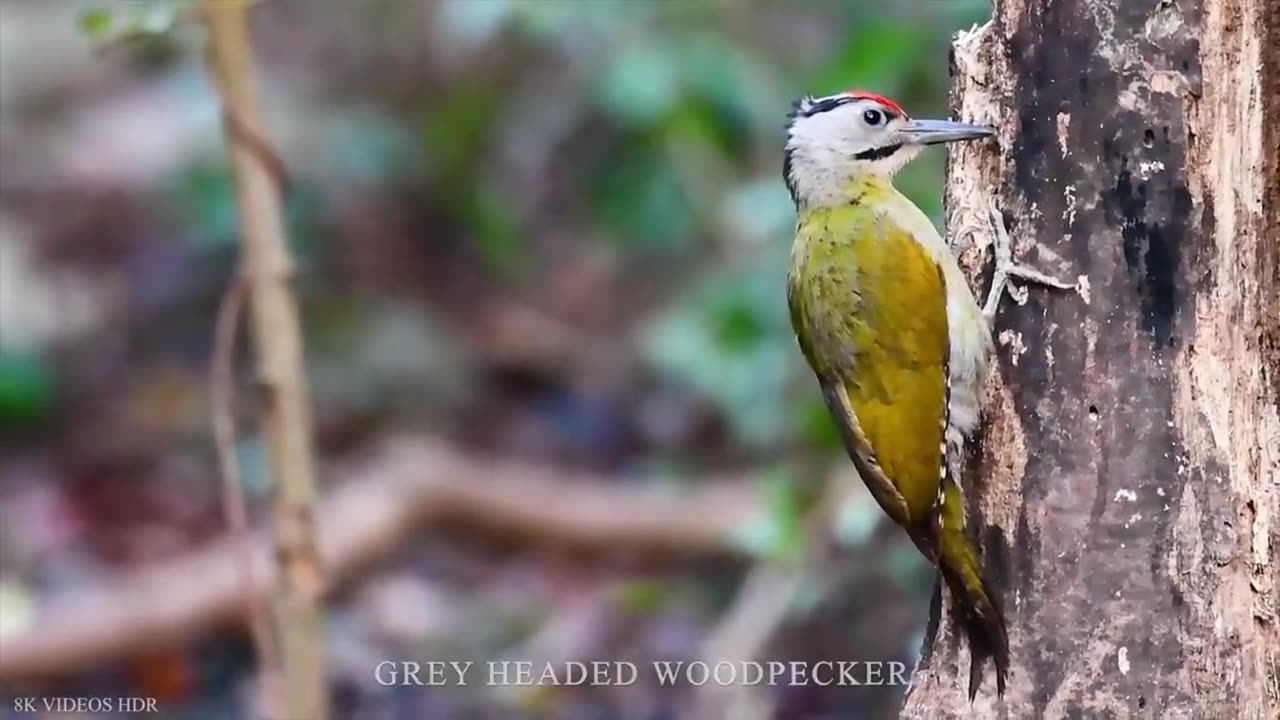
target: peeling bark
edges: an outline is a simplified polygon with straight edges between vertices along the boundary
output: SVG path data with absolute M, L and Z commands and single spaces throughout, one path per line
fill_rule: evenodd
M 1279 587 L 1270 556 L 1280 540 L 1280 156 L 1280 1 L 1263 0 L 1001 0 L 990 24 L 958 38 L 953 54 L 957 116 L 999 128 L 999 143 L 956 148 L 950 165 L 947 197 L 950 229 L 981 242 L 960 249 L 962 262 L 975 276 L 984 259 L 983 233 L 967 236 L 961 229 L 982 226 L 992 191 L 1006 216 L 1020 260 L 1078 283 L 1075 294 L 1032 289 L 1025 306 L 1006 301 L 996 323 L 1000 362 L 988 388 L 984 429 L 967 470 L 971 523 L 977 529 L 987 569 L 1008 614 L 1013 664 L 1008 692 L 1000 701 L 989 681 L 972 707 L 965 696 L 969 659 L 958 634 L 945 622 L 930 635 L 906 704 L 908 717 L 1280 717 Z

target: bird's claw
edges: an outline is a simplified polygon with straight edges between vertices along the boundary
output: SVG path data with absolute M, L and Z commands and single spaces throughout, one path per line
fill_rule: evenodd
M 1058 289 L 1072 289 L 1074 285 L 1027 266 L 1016 264 L 1012 257 L 1012 243 L 1004 223 L 1003 215 L 993 201 L 990 211 L 990 221 L 994 234 L 993 246 L 995 258 L 995 266 L 990 289 L 983 307 L 983 315 L 990 326 L 993 322 L 1002 296 L 1006 291 L 1020 305 L 1025 304 L 1028 297 L 1026 285 L 1014 285 L 1010 283 L 1014 279 Z

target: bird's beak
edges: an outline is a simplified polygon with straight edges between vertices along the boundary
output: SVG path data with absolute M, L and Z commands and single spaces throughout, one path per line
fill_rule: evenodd
M 992 136 L 995 132 L 988 127 L 946 120 L 910 120 L 900 129 L 909 144 L 922 145 L 929 145 L 942 143 L 977 139 Z

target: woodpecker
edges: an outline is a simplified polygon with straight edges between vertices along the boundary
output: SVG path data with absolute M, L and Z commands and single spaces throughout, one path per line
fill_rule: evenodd
M 993 348 L 989 324 L 1010 276 L 1064 287 L 1046 275 L 1012 264 L 1007 246 L 999 248 L 991 298 L 980 308 L 949 248 L 926 215 L 892 185 L 893 175 L 928 145 L 985 138 L 993 134 L 991 128 L 951 121 L 912 119 L 897 103 L 869 92 L 853 91 L 797 100 L 788 119 L 783 174 L 799 216 L 787 280 L 788 304 L 798 343 L 817 380 L 855 468 L 883 510 L 908 533 L 924 556 L 939 568 L 971 650 L 969 697 L 975 698 L 986 658 L 994 659 L 998 694 L 1004 694 L 1009 658 L 1006 624 L 966 531 L 964 502 L 959 478 L 965 438 L 979 426 L 981 388 Z M 995 238 L 1007 244 L 1002 218 Z

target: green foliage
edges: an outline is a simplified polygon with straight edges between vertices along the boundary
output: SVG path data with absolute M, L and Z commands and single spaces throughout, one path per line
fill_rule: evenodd
M 472 241 L 490 270 L 508 276 L 518 273 L 526 264 L 525 248 L 515 218 L 511 216 L 509 206 L 501 195 L 486 187 L 480 187 L 474 196 L 464 199 L 460 205 L 463 220 L 470 229 Z
M 495 140 L 529 103 L 521 88 L 527 77 L 510 73 L 511 63 L 480 61 L 495 50 L 531 68 L 524 74 L 534 78 L 541 63 L 550 63 L 580 87 L 556 100 L 579 119 L 564 150 L 590 143 L 582 182 L 574 189 L 586 210 L 582 237 L 610 239 L 626 253 L 694 259 L 722 213 L 732 215 L 732 231 L 763 245 L 788 242 L 789 206 L 779 176 L 781 132 L 789 99 L 803 92 L 825 92 L 858 85 L 891 95 L 922 112 L 941 112 L 950 32 L 985 15 L 986 0 L 958 0 L 946 3 L 907 2 L 873 10 L 860 3 L 831 3 L 793 7 L 796 19 L 826 32 L 809 43 L 766 42 L 772 30 L 756 23 L 736 4 L 697 2 L 660 3 L 558 0 L 446 0 L 440 10 L 441 31 L 450 42 L 476 52 L 447 87 L 434 93 L 420 129 L 425 161 L 433 186 L 466 238 L 490 267 L 508 275 L 535 261 L 526 224 L 541 221 L 510 212 L 512 189 L 494 155 Z M 902 175 L 901 187 L 935 219 L 941 215 L 941 153 L 932 153 Z M 737 198 L 737 189 L 749 186 L 752 194 Z
M 481 82 L 462 88 L 432 106 L 422 123 L 420 137 L 428 169 L 442 198 L 455 210 L 456 219 L 467 230 L 467 237 L 489 269 L 503 275 L 515 274 L 527 263 L 520 231 L 511 212 L 509 199 L 489 184 L 481 170 L 486 148 L 502 110 L 500 92 Z
M 785 309 L 782 266 L 769 264 L 761 268 L 715 274 L 704 281 L 691 298 L 680 300 L 654 322 L 644 336 L 643 349 L 650 364 L 715 402 L 741 440 L 750 444 L 768 445 L 788 432 L 787 389 L 800 367 Z
M 844 44 L 825 67 L 821 68 L 809 86 L 810 91 L 826 93 L 857 87 L 871 89 L 888 96 L 896 97 L 910 75 L 920 65 L 910 62 L 909 56 L 924 44 L 929 27 L 881 20 L 862 24 L 848 35 Z
M 863 87 L 893 96 L 918 115 L 944 112 L 948 36 L 987 14 L 987 0 L 907 0 L 882 7 L 855 2 L 797 4 L 782 11 L 768 4 L 602 0 L 443 0 L 434 11 L 432 47 L 446 48 L 429 62 L 393 54 L 378 57 L 406 65 L 381 97 L 381 77 L 355 94 L 344 88 L 316 124 L 325 131 L 305 169 L 339 177 L 339 193 L 325 195 L 297 176 L 287 205 L 297 249 L 318 254 L 311 238 L 333 226 L 330 208 L 389 187 L 407 189 L 425 217 L 393 218 L 378 230 L 405 228 L 432 246 L 465 243 L 497 283 L 528 278 L 536 288 L 539 271 L 604 240 L 622 267 L 655 268 L 661 289 L 642 300 L 616 297 L 620 328 L 639 326 L 640 353 L 646 365 L 714 404 L 737 441 L 757 450 L 772 450 L 791 442 L 838 452 L 841 441 L 805 369 L 786 316 L 783 280 L 794 217 L 780 174 L 782 134 L 789 99 L 800 94 Z M 222 164 L 199 157 L 176 173 L 167 196 L 192 248 L 224 252 L 236 243 L 236 213 L 229 173 Z M 85 10 L 77 20 L 85 35 L 96 41 L 173 29 L 186 3 L 149 0 Z M 898 176 L 898 186 L 936 220 L 940 220 L 943 151 L 930 150 Z M 352 14 L 355 36 L 380 37 L 418 16 L 398 0 L 382 0 Z M 545 237 L 577 237 L 584 247 L 546 249 Z M 545 154 L 533 171 L 518 167 L 524 157 Z M 287 98 L 273 97 L 273 107 L 285 108 Z
M 806 444 L 814 447 L 838 450 L 843 447 L 838 428 L 833 420 L 825 403 L 815 389 L 812 397 L 796 403 L 795 422 L 798 437 Z
M 458 88 L 433 103 L 421 125 L 421 137 L 429 170 L 440 180 L 443 188 L 457 187 L 454 183 L 470 180 L 476 176 L 477 165 L 484 157 L 485 144 L 491 134 L 495 120 L 502 109 L 502 88 L 481 82 L 461 83 Z
M 136 0 L 132 2 L 115 4 L 120 10 L 119 14 L 108 9 L 100 7 L 86 8 L 76 16 L 76 26 L 84 37 L 102 47 L 119 43 L 143 52 L 140 58 L 145 60 L 166 58 L 178 49 L 170 37 L 178 26 L 182 11 L 194 0 Z
M 796 556 L 803 544 L 803 507 L 799 487 L 782 468 L 775 468 L 764 475 L 763 480 L 769 502 L 767 515 L 755 518 L 738 527 L 734 539 L 737 544 L 751 554 L 764 557 L 788 558 Z
M 608 64 L 597 79 L 594 94 L 601 107 L 621 124 L 637 127 L 652 126 L 671 113 L 683 98 L 680 60 L 669 43 L 657 42 L 649 44 L 638 44 L 625 50 Z
M 689 197 L 671 165 L 656 147 L 634 149 L 604 166 L 594 190 L 593 205 L 600 220 L 628 247 L 641 251 L 688 250 L 696 232 L 694 210 L 689 201 Z
M 655 615 L 661 612 L 673 599 L 675 589 L 670 581 L 655 579 L 642 579 L 623 583 L 614 589 L 612 596 L 615 606 L 628 613 L 643 616 Z
M 210 249 L 234 247 L 238 242 L 237 211 L 231 172 L 227 166 L 211 160 L 207 163 L 194 163 L 182 169 L 171 184 L 169 200 L 186 220 L 192 232 L 188 239 L 198 247 Z
M 45 359 L 37 355 L 0 350 L 0 427 L 14 427 L 32 424 L 46 417 L 52 408 L 56 389 L 56 377 Z
M 105 40 L 113 28 L 113 17 L 111 11 L 101 8 L 90 8 L 82 11 L 77 18 L 77 28 L 88 38 L 94 40 Z

